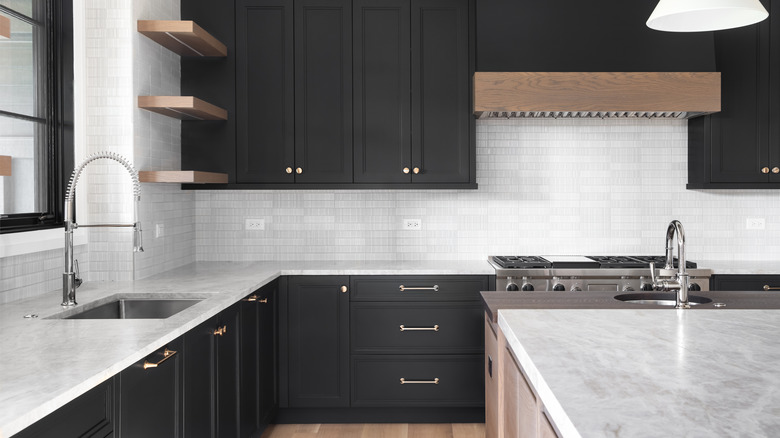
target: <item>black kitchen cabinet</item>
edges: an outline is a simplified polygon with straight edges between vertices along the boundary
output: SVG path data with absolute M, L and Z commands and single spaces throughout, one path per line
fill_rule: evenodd
M 349 381 L 349 277 L 343 276 L 297 276 L 288 278 L 286 324 L 287 336 L 287 377 L 288 407 L 293 408 L 348 407 L 350 402 Z
M 769 1 L 763 1 L 764 5 L 771 14 L 767 20 L 754 25 L 717 32 L 715 36 L 716 69 L 722 72 L 722 109 L 720 113 L 689 120 L 689 189 L 727 189 L 780 188 L 780 101 L 780 77 L 770 73 L 780 67 L 780 10 L 773 11 Z
M 354 41 L 355 161 L 354 181 L 360 183 L 470 183 L 473 172 L 470 145 L 473 119 L 470 115 L 470 83 L 469 10 L 469 0 L 384 0 L 380 1 L 354 0 Z
M 184 336 L 183 379 L 183 434 L 184 438 L 211 437 L 216 437 L 216 412 L 215 408 L 216 366 L 214 359 L 216 352 L 216 338 L 215 333 L 218 323 L 218 319 L 215 315 L 188 332 Z
M 182 405 L 180 384 L 182 365 L 180 353 L 183 345 L 182 339 L 179 338 L 122 371 L 117 378 L 118 407 L 119 413 L 118 422 L 119 436 L 125 437 L 168 438 L 181 436 L 181 419 L 179 413 Z
M 713 275 L 711 278 L 711 289 L 719 291 L 776 291 L 780 290 L 780 275 Z
M 276 328 L 278 288 L 278 281 L 274 281 L 243 300 L 241 307 L 241 394 L 240 402 L 241 410 L 241 437 L 255 436 L 261 433 L 272 420 L 277 407 L 277 367 L 276 363 L 277 351 L 277 333 Z
M 293 43 L 293 0 L 237 0 L 236 5 L 236 89 L 240 90 L 236 95 L 237 112 L 236 117 L 237 183 L 293 183 L 295 179 L 295 149 Z
M 73 437 L 114 437 L 114 378 L 112 377 L 49 415 L 30 426 L 14 436 L 18 438 L 50 438 Z
M 239 402 L 240 384 L 240 367 L 239 362 L 240 340 L 240 305 L 236 304 L 225 310 L 219 315 L 217 332 L 222 331 L 218 336 L 216 344 L 217 372 L 217 406 L 216 410 L 217 426 L 217 437 L 237 437 L 240 429 L 240 406 Z

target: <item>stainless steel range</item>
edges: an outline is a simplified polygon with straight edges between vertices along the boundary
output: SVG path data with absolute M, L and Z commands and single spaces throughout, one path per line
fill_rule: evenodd
M 677 269 L 663 269 L 666 258 L 662 256 L 489 256 L 488 261 L 496 270 L 496 289 L 502 291 L 607 291 L 611 292 L 630 291 L 649 291 L 653 290 L 649 266 L 651 262 L 655 264 L 657 273 L 660 278 L 674 278 Z M 685 264 L 690 278 L 689 291 L 708 291 L 710 286 L 711 269 L 699 269 L 696 264 L 687 260 Z M 675 257 L 675 268 L 679 265 Z

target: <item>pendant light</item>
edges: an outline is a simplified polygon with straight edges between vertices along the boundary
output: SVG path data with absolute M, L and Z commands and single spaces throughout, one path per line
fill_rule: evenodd
M 759 0 L 660 0 L 646 23 L 648 27 L 656 30 L 674 32 L 697 32 L 722 30 L 745 26 L 757 23 L 767 18 L 768 13 Z
M 10 39 L 10 19 L 7 17 L 0 15 L 0 40 L 6 39 Z

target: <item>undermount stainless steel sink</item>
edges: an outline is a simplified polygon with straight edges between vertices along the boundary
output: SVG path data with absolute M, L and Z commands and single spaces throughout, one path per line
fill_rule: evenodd
M 72 313 L 70 312 L 58 317 L 64 319 L 164 319 L 176 314 L 203 300 L 201 299 L 185 299 L 127 298 L 118 298 L 111 301 L 95 306 L 88 306 L 83 310 L 79 309 Z
M 676 293 L 652 292 L 645 293 L 630 293 L 617 295 L 613 298 L 617 300 L 633 304 L 644 304 L 666 306 L 675 306 L 676 302 Z M 695 305 L 704 304 L 712 302 L 712 299 L 706 297 L 689 295 L 688 299 L 691 306 Z

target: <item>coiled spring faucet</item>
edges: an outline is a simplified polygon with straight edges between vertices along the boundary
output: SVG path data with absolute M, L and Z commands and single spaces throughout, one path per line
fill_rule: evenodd
M 74 268 L 73 241 L 73 230 L 80 227 L 106 227 L 110 228 L 117 227 L 132 227 L 134 231 L 133 246 L 133 252 L 143 252 L 141 224 L 138 220 L 138 206 L 140 199 L 140 185 L 138 173 L 134 167 L 123 156 L 110 152 L 100 152 L 89 156 L 81 164 L 76 167 L 71 175 L 66 194 L 64 207 L 65 257 L 65 270 L 63 276 L 63 299 L 62 306 L 69 307 L 76 305 L 76 289 L 82 282 Z M 74 202 L 76 185 L 83 170 L 87 165 L 98 159 L 110 159 L 116 161 L 124 167 L 130 175 L 133 183 L 134 207 L 132 224 L 106 224 L 78 225 L 75 221 L 75 207 Z

